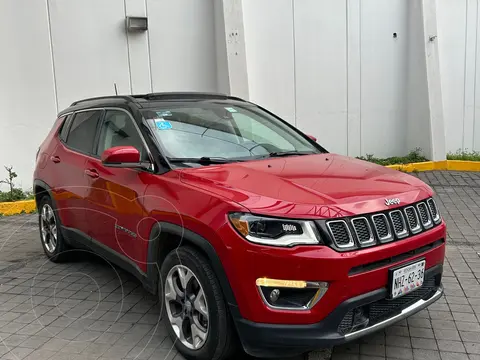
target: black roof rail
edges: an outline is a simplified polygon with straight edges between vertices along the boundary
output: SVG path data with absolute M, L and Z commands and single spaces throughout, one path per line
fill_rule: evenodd
M 105 96 L 88 98 L 80 100 L 74 102 L 69 106 L 74 106 L 79 104 L 80 103 L 90 101 L 108 99 L 122 99 L 128 101 L 135 101 L 135 100 L 132 96 L 124 95 L 113 95 L 111 96 Z
M 240 98 L 220 93 L 200 92 L 162 92 L 158 93 L 151 93 L 139 95 L 116 95 L 87 98 L 73 102 L 70 106 L 74 106 L 84 102 L 99 100 L 110 99 L 122 99 L 126 101 L 134 102 L 139 99 L 152 100 L 174 100 L 191 99 L 206 100 L 210 99 L 215 100 L 235 100 L 245 102 L 245 100 Z
M 141 95 L 133 95 L 134 98 L 142 98 L 148 100 L 167 100 L 196 99 L 200 100 L 209 99 L 223 99 L 221 100 L 232 99 L 241 101 L 245 101 L 239 98 L 230 96 L 222 93 L 204 92 L 163 92 L 159 93 L 152 93 Z

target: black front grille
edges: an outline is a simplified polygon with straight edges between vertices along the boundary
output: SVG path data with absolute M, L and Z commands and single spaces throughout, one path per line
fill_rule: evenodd
M 387 220 L 386 216 L 382 214 L 372 216 L 374 222 L 377 234 L 380 239 L 388 238 L 390 234 Z
M 421 299 L 425 300 L 433 296 L 437 289 L 436 278 L 432 277 L 425 280 L 422 287 L 412 292 L 393 300 L 383 299 L 380 300 L 361 307 L 361 313 L 362 313 L 369 318 L 368 326 L 372 326 L 380 322 L 398 314 L 404 309 Z M 345 335 L 355 330 L 356 329 L 352 329 L 355 319 L 353 315 L 359 308 L 349 310 L 338 326 L 338 331 L 341 335 Z
M 406 231 L 404 222 L 403 217 L 400 211 L 394 211 L 390 213 L 390 214 L 394 229 L 395 233 L 398 234 L 405 233 L 405 231 Z
M 425 203 L 419 203 L 417 206 L 422 224 L 425 226 L 425 225 L 429 224 L 430 220 L 430 216 L 429 215 L 428 210 Z
M 331 221 L 328 225 L 332 234 L 333 238 L 337 245 L 338 246 L 348 246 L 352 241 L 350 233 L 347 226 L 346 222 L 342 220 L 338 220 L 340 221 Z
M 414 207 L 409 207 L 405 209 L 405 214 L 406 214 L 409 226 L 412 230 L 418 229 L 419 225 L 419 224 L 416 212 Z
M 442 220 L 433 198 L 429 199 L 405 206 L 387 210 L 380 212 L 367 214 L 355 217 L 336 218 L 331 220 L 317 220 L 317 224 L 322 230 L 326 230 L 332 237 L 326 242 L 338 251 L 347 251 L 362 247 L 378 245 L 392 241 L 406 238 L 430 229 L 434 226 L 439 225 Z
M 352 223 L 358 238 L 359 242 L 363 244 L 373 241 L 373 235 L 371 231 L 370 227 L 366 218 L 357 218 L 352 220 Z
M 432 217 L 435 222 L 440 222 L 440 218 L 436 204 L 434 200 L 432 199 L 428 199 L 427 203 L 429 207 Z

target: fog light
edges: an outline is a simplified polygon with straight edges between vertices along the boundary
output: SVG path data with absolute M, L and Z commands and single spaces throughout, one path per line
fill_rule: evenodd
M 306 310 L 310 309 L 321 299 L 328 289 L 328 283 L 324 282 L 313 282 L 297 280 L 284 280 L 264 278 L 258 278 L 256 283 L 262 298 L 267 305 L 272 308 L 292 310 Z
M 276 303 L 280 295 L 280 291 L 279 289 L 275 289 L 273 290 L 272 290 L 269 297 L 271 302 L 274 303 Z

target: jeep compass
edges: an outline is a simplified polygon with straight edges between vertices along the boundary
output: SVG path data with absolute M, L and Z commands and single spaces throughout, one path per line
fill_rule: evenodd
M 310 137 L 262 107 L 235 97 L 206 93 L 156 93 L 141 95 L 103 97 L 77 101 L 60 113 L 52 129 L 37 151 L 34 189 L 39 215 L 40 237 L 46 256 L 55 262 L 65 260 L 70 248 L 87 248 L 136 276 L 148 291 L 158 296 L 169 334 L 179 352 L 188 359 L 226 359 L 239 345 L 250 355 L 268 357 L 294 355 L 347 342 L 386 327 L 423 309 L 442 296 L 441 277 L 445 251 L 446 228 L 435 202 L 431 188 L 415 177 L 367 162 L 330 153 Z

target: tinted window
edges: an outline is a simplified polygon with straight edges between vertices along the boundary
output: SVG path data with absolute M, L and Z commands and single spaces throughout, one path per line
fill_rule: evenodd
M 62 141 L 66 141 L 70 123 L 71 123 L 72 115 L 70 115 L 63 121 L 59 134 L 59 136 Z
M 148 156 L 138 131 L 129 115 L 122 111 L 112 110 L 107 112 L 100 133 L 98 146 L 96 154 L 100 156 L 106 149 L 117 146 L 133 146 L 141 153 L 141 160 L 148 160 Z
M 69 132 L 67 140 L 67 144 L 71 147 L 82 152 L 88 153 L 92 152 L 96 131 L 96 129 L 102 113 L 102 111 L 87 111 L 85 112 L 77 113 L 74 118 Z

